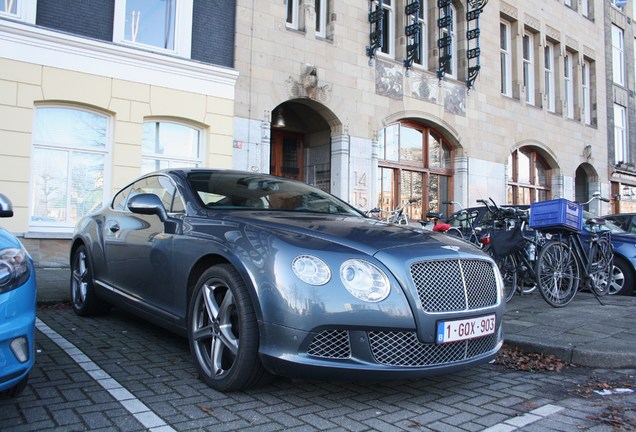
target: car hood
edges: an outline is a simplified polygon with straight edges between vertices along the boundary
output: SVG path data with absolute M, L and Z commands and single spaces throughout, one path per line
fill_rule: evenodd
M 234 212 L 224 220 L 228 223 L 231 219 L 238 223 L 247 224 L 261 227 L 269 230 L 311 237 L 338 244 L 355 249 L 370 255 L 374 255 L 381 251 L 392 249 L 394 254 L 404 253 L 409 249 L 434 249 L 439 252 L 446 250 L 442 255 L 461 253 L 481 253 L 478 249 L 467 243 L 450 236 L 408 226 L 395 225 L 369 218 L 352 217 L 324 214 L 271 212 L 256 211 L 258 212 Z
M 611 234 L 611 238 L 613 241 L 617 241 L 636 244 L 636 234 L 630 233 L 624 233 L 612 232 Z
M 14 247 L 21 248 L 22 248 L 22 246 L 20 242 L 15 238 L 16 237 L 4 229 L 0 227 L 0 248 Z

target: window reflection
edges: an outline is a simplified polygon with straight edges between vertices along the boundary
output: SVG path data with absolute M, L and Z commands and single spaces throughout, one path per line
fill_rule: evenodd
M 35 112 L 33 135 L 33 165 L 31 184 L 31 228 L 46 227 L 70 228 L 82 217 L 101 205 L 104 200 L 104 179 L 109 137 L 109 119 L 105 116 L 89 111 L 65 107 L 38 107 Z
M 175 0 L 126 0 L 126 12 L 124 36 L 126 41 L 173 50 L 174 48 L 176 6 Z

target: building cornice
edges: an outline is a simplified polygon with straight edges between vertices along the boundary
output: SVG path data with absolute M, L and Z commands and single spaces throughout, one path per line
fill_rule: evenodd
M 124 80 L 214 96 L 233 100 L 238 71 L 185 59 L 121 45 L 62 33 L 23 23 L 0 19 L 0 58 L 8 59 Z

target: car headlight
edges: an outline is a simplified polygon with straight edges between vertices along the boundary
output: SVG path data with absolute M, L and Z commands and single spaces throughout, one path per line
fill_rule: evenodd
M 328 266 L 323 261 L 316 257 L 309 255 L 300 255 L 293 260 L 292 264 L 292 268 L 295 275 L 304 282 L 305 282 L 311 285 L 324 285 L 331 279 L 331 272 Z
M 6 248 L 4 249 L 0 249 L 0 293 L 8 292 L 22 285 L 28 280 L 30 273 L 29 261 L 27 253 L 23 249 L 17 248 Z
M 384 300 L 388 295 L 390 291 L 390 286 L 389 279 L 383 271 L 369 262 L 357 259 L 351 259 L 346 261 L 341 265 L 340 272 L 341 279 L 346 289 L 358 299 L 369 302 L 378 302 Z

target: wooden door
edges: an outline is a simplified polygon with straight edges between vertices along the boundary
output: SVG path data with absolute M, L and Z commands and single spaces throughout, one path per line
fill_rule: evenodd
M 300 181 L 304 181 L 303 135 L 298 133 L 272 130 L 272 142 L 270 162 L 270 173 L 274 175 Z

